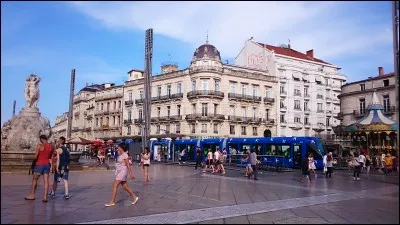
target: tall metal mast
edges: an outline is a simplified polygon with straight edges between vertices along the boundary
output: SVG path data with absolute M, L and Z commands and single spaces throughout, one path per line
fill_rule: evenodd
M 75 83 L 75 69 L 72 69 L 71 74 L 70 92 L 69 105 L 68 121 L 67 134 L 67 139 L 69 139 L 71 138 L 72 122 L 73 104 L 74 93 Z
M 145 147 L 148 147 L 149 143 L 150 132 L 151 126 L 151 89 L 152 69 L 152 65 L 153 43 L 153 29 L 149 28 L 151 29 L 146 30 L 145 41 L 145 61 L 144 84 L 144 91 L 145 95 L 143 111 L 144 116 L 143 127 L 142 142 L 143 152 Z
M 13 110 L 12 117 L 16 116 L 15 115 L 16 105 L 16 100 L 14 100 L 13 103 Z
M 399 115 L 400 117 L 399 110 L 400 103 L 399 94 L 399 84 L 400 86 L 399 69 L 400 65 L 399 64 L 399 17 L 400 19 L 399 13 L 400 9 L 399 5 L 400 5 L 398 1 L 392 1 L 392 13 L 393 35 L 393 43 L 394 65 L 395 81 L 396 93 L 396 108 L 397 114 L 396 118 L 397 124 L 397 145 L 396 156 L 399 157 L 399 151 L 400 145 L 399 138 L 400 134 L 399 129 Z

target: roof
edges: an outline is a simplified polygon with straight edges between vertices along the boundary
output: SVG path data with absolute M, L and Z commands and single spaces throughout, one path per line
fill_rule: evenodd
M 127 73 L 129 74 L 134 71 L 137 72 L 145 73 L 144 72 L 144 70 L 134 69 L 131 70 Z
M 269 45 L 257 42 L 256 43 L 271 51 L 273 51 L 277 54 L 291 57 L 300 59 L 305 60 L 321 63 L 331 65 L 333 66 L 333 64 L 328 63 L 322 60 L 317 58 L 313 58 L 305 54 L 290 48 L 286 48 Z
M 87 86 L 81 89 L 79 92 L 83 91 L 92 92 L 100 91 L 104 89 L 104 86 L 100 84 L 94 84 Z
M 196 49 L 195 53 L 194 51 L 193 60 L 191 61 L 207 59 L 211 59 L 219 61 L 221 61 L 220 53 L 215 46 L 212 45 L 207 43 L 207 44 L 202 45 Z
M 374 77 L 370 77 L 366 79 L 353 82 L 349 83 L 343 85 L 342 87 L 354 84 L 363 83 L 369 81 L 371 81 L 376 80 L 389 78 L 395 75 L 394 72 L 392 72 L 387 74 L 381 75 L 379 75 Z

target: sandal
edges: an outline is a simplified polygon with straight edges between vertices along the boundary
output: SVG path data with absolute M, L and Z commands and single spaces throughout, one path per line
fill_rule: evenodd
M 42 202 L 47 203 L 49 201 L 47 199 L 43 199 Z
M 31 198 L 25 197 L 25 200 L 29 200 L 32 201 L 30 200 L 35 200 L 35 198 Z

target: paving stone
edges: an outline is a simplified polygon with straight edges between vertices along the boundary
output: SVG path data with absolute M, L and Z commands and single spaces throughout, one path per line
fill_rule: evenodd
M 224 221 L 226 224 L 249 224 L 249 220 L 248 220 L 247 216 L 240 216 L 239 217 L 235 217 L 225 218 Z
M 218 219 L 216 220 L 208 220 L 197 223 L 199 224 L 224 224 L 224 220 L 222 219 Z
M 326 224 L 327 222 L 321 218 L 307 218 L 297 217 L 295 218 L 286 219 L 282 220 L 274 221 L 274 224 Z

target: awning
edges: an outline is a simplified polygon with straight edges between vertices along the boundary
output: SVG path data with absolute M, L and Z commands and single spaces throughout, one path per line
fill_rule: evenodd
M 322 83 L 323 82 L 323 78 L 320 76 L 315 76 L 316 83 L 317 82 L 321 82 Z
M 93 143 L 91 141 L 80 137 L 75 137 L 66 141 L 67 144 L 82 144 L 84 145 Z
M 300 73 L 296 72 L 293 73 L 293 78 L 300 80 L 301 80 L 302 76 Z

